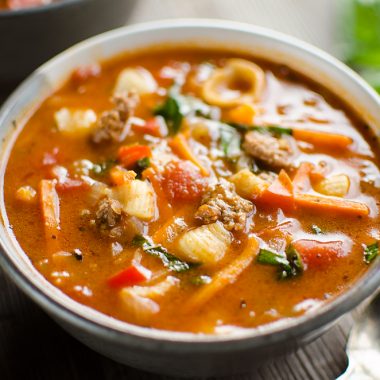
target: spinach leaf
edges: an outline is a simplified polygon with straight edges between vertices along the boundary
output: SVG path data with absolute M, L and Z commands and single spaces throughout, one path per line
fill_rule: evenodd
M 265 249 L 260 249 L 257 259 L 259 263 L 268 265 L 283 266 L 289 265 L 289 263 L 286 257 L 285 256 L 275 252 Z
M 184 115 L 180 112 L 180 106 L 176 98 L 169 96 L 165 102 L 154 109 L 154 115 L 161 115 L 165 120 L 168 126 L 170 134 L 174 135 L 178 132 L 181 126 Z
M 291 128 L 283 127 L 275 125 L 264 126 L 250 125 L 235 123 L 226 123 L 230 126 L 236 129 L 241 132 L 256 131 L 260 133 L 268 133 L 279 136 L 284 135 L 291 135 L 293 134 L 293 130 Z
M 261 133 L 266 133 L 268 132 L 274 135 L 280 136 L 283 135 L 291 135 L 293 134 L 293 130 L 291 128 L 287 128 L 274 125 L 270 126 L 253 126 L 252 129 L 257 131 Z
M 136 164 L 133 169 L 136 173 L 137 174 L 137 178 L 139 179 L 141 178 L 141 174 L 144 170 L 150 166 L 150 158 L 148 157 L 144 157 L 136 162 Z
M 132 239 L 132 245 L 140 247 L 144 250 L 143 251 L 151 255 L 160 259 L 165 267 L 172 271 L 176 272 L 180 272 L 187 271 L 197 264 L 191 264 L 184 261 L 169 253 L 163 246 L 159 245 L 154 245 L 152 241 L 148 240 L 145 236 L 137 235 Z
M 281 254 L 265 249 L 260 249 L 257 259 L 259 263 L 268 265 L 277 266 L 278 270 L 279 278 L 283 279 L 297 276 L 299 274 L 303 271 L 303 263 L 301 258 L 299 254 L 291 243 L 286 250 L 285 255 Z
M 154 114 L 163 116 L 168 125 L 170 134 L 175 135 L 179 131 L 184 117 L 190 114 L 194 114 L 209 118 L 211 117 L 212 109 L 210 106 L 198 99 L 192 96 L 180 94 L 180 87 L 178 84 L 174 84 L 169 92 L 168 97 L 164 103 L 160 105 L 154 110 Z
M 286 256 L 289 263 L 289 265 L 285 267 L 282 273 L 280 274 L 281 278 L 294 277 L 303 272 L 304 268 L 303 262 L 301 257 L 299 253 L 292 244 L 289 244 L 287 248 L 286 249 Z
M 369 264 L 378 256 L 379 252 L 379 244 L 380 243 L 376 242 L 370 245 L 366 245 L 364 249 L 364 259 L 365 263 Z

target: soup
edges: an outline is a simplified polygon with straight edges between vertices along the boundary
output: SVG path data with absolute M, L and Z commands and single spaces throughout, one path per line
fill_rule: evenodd
M 379 224 L 379 163 L 374 139 L 365 124 L 332 93 L 285 66 L 226 51 L 180 50 L 164 50 L 125 55 L 104 63 L 77 68 L 64 86 L 46 99 L 26 123 L 12 150 L 5 175 L 5 198 L 7 213 L 15 236 L 35 267 L 53 284 L 73 299 L 120 320 L 147 327 L 188 332 L 218 334 L 237 328 L 251 328 L 311 312 L 355 284 L 378 254 Z

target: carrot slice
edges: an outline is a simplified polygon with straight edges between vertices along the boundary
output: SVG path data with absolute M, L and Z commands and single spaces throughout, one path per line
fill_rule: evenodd
M 124 167 L 129 168 L 133 168 L 134 165 L 141 159 L 152 156 L 151 155 L 151 151 L 149 147 L 144 145 L 134 145 L 130 146 L 121 146 L 119 149 L 118 154 L 118 158 L 120 162 Z
M 161 243 L 166 239 L 167 229 L 172 226 L 173 226 L 177 218 L 178 218 L 185 215 L 190 211 L 193 206 L 191 205 L 186 205 L 184 206 L 179 208 L 167 221 L 156 230 L 152 236 L 152 240 L 156 243 L 160 244 Z
M 158 172 L 151 167 L 146 169 L 142 173 L 142 179 L 148 179 L 152 185 L 156 195 L 157 199 L 157 203 L 159 210 L 160 219 L 166 220 L 166 219 L 170 218 L 173 214 L 172 208 L 164 191 L 162 185 L 162 177 Z
M 60 250 L 60 246 L 58 240 L 60 229 L 60 212 L 59 197 L 56 190 L 56 180 L 41 180 L 39 184 L 39 196 L 40 204 L 44 226 L 46 242 L 46 247 L 48 252 L 52 254 Z
M 228 120 L 229 120 L 236 123 L 243 124 L 251 125 L 256 112 L 252 104 L 245 103 L 237 106 L 230 110 L 227 115 Z
M 254 237 L 250 237 L 242 253 L 228 265 L 215 275 L 210 283 L 201 288 L 189 301 L 185 308 L 188 313 L 200 308 L 219 292 L 229 285 L 234 283 L 244 270 L 246 270 L 252 262 L 259 250 L 259 245 L 258 240 Z
M 39 185 L 40 195 L 40 200 L 42 212 L 43 219 L 46 229 L 51 230 L 60 230 L 60 219 L 59 198 L 55 188 L 56 184 L 56 180 L 41 180 Z
M 302 257 L 304 264 L 306 264 L 308 268 L 324 268 L 332 262 L 337 258 L 344 255 L 344 249 L 342 241 L 329 241 L 325 242 L 308 239 L 301 239 L 294 242 L 293 245 L 295 249 L 299 252 Z
M 315 131 L 311 130 L 293 129 L 293 136 L 296 140 L 300 140 L 308 142 L 315 145 L 345 149 L 352 143 L 352 139 L 350 137 L 343 135 L 325 132 Z
M 268 187 L 264 190 L 259 200 L 259 201 L 268 205 L 272 205 L 278 207 L 284 208 L 285 209 L 294 208 L 294 195 L 293 184 L 287 173 L 282 169 L 276 180 Z
M 308 191 L 311 187 L 310 179 L 310 175 L 314 167 L 311 163 L 307 162 L 303 162 L 298 169 L 293 179 L 293 184 L 295 193 L 296 192 L 301 192 Z
M 132 171 L 125 170 L 125 169 L 117 165 L 110 169 L 110 176 L 111 182 L 115 185 L 122 185 L 125 183 L 135 179 L 136 175 L 136 173 Z
M 295 193 L 295 202 L 297 206 L 304 207 L 324 212 L 340 213 L 342 214 L 358 216 L 369 216 L 369 210 L 368 206 L 363 203 L 348 200 L 344 199 L 339 199 L 309 194 L 305 194 Z
M 169 142 L 169 144 L 174 151 L 178 154 L 178 156 L 182 158 L 190 161 L 199 168 L 200 171 L 203 176 L 209 176 L 209 171 L 198 159 L 191 150 L 185 137 L 183 134 L 179 133 Z

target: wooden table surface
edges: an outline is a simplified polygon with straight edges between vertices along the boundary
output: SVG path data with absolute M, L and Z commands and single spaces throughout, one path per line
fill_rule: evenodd
M 123 366 L 97 354 L 72 338 L 57 325 L 38 307 L 25 296 L 0 271 L 0 379 L 24 379 L 33 380 L 70 379 L 74 380 L 97 379 L 111 380 L 122 379 L 136 380 L 141 379 L 169 379 L 162 376 L 150 374 Z M 164 18 L 185 17 L 206 17 L 230 19 L 266 26 L 297 36 L 336 54 L 336 42 L 333 37 L 335 12 L 330 0 L 212 0 L 139 0 L 128 20 L 128 23 Z M 349 314 L 322 337 L 294 353 L 267 364 L 257 371 L 248 375 L 235 377 L 234 380 L 242 379 L 310 379 L 327 380 L 334 379 L 346 368 L 346 358 L 344 348 L 352 318 Z

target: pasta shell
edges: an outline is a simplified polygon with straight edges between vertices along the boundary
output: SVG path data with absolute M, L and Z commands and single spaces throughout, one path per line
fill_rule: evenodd
M 136 286 L 123 288 L 120 292 L 120 296 L 124 306 L 135 319 L 141 322 L 146 323 L 156 314 L 161 310 L 157 300 L 176 288 L 180 280 L 172 276 L 168 276 L 166 279 L 152 286 Z
M 155 211 L 155 197 L 154 192 L 150 184 L 147 182 L 139 180 L 133 180 L 114 188 L 113 193 L 113 197 L 119 201 L 122 205 L 123 211 L 129 215 L 134 216 L 143 220 L 150 220 L 154 217 Z
M 324 179 L 317 183 L 314 187 L 315 190 L 320 193 L 325 195 L 330 196 L 344 197 L 348 193 L 350 185 L 350 181 L 347 175 L 341 174 L 339 175 L 335 175 Z
M 231 234 L 226 230 L 221 222 L 217 222 L 212 224 L 204 225 L 186 232 L 182 235 L 178 241 L 178 249 L 182 257 L 187 260 L 193 262 L 199 262 L 203 264 L 214 264 L 221 260 L 224 256 L 231 243 Z
M 247 169 L 243 169 L 229 178 L 230 181 L 235 184 L 236 192 L 241 196 L 248 199 L 252 199 L 261 194 L 266 188 L 269 184 L 265 181 Z
M 157 88 L 157 84 L 150 72 L 143 68 L 128 68 L 121 71 L 117 79 L 116 84 L 114 90 L 114 94 L 126 93 L 132 91 L 138 94 L 142 94 L 151 93 L 155 92 Z
M 83 110 L 71 110 L 67 108 L 62 108 L 56 112 L 55 111 L 54 118 L 58 129 L 61 133 L 75 137 L 76 136 L 80 136 L 88 134 L 97 121 L 97 116 L 95 112 L 91 109 Z

